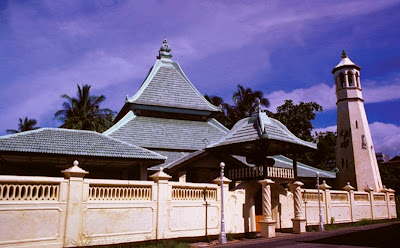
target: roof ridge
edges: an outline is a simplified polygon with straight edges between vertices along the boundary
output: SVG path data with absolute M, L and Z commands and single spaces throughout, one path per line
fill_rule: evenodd
M 136 118 L 136 116 L 133 112 L 132 110 L 131 110 L 127 112 L 118 122 L 113 125 L 108 129 L 101 134 L 103 134 L 107 136 L 110 135 L 116 131 L 121 127 L 123 126 L 131 120 L 135 118 Z

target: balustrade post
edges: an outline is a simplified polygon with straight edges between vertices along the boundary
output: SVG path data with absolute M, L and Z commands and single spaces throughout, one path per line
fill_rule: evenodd
M 349 192 L 350 203 L 351 217 L 351 222 L 355 222 L 356 221 L 355 216 L 355 212 L 354 210 L 355 208 L 354 203 L 355 205 L 354 194 L 354 190 L 355 188 L 350 185 L 350 182 L 347 182 L 347 184 L 343 189 Z
M 328 224 L 332 216 L 331 211 L 331 197 L 330 190 L 332 187 L 327 184 L 325 180 L 324 181 L 323 179 L 322 184 L 319 185 L 319 188 L 324 191 L 325 207 L 325 217 L 326 217 L 324 222 Z
M 169 211 L 167 202 L 169 197 L 168 194 L 172 192 L 168 192 L 168 180 L 172 178 L 172 177 L 164 172 L 161 166 L 159 171 L 149 177 L 157 184 L 157 203 L 156 232 L 156 239 L 163 239 L 168 238 L 167 234 L 168 226 L 168 211 Z
M 275 182 L 270 179 L 265 179 L 258 182 L 262 184 L 262 205 L 263 219 L 259 222 L 261 229 L 261 236 L 266 237 L 275 237 L 275 226 L 276 222 L 272 218 L 272 214 L 271 193 L 271 185 L 275 183 Z
M 302 203 L 301 188 L 304 184 L 303 183 L 299 181 L 292 182 L 294 183 L 289 184 L 289 186 L 293 194 L 294 200 L 294 218 L 292 219 L 293 227 L 293 233 L 301 233 L 306 232 L 306 228 L 305 225 L 306 221 L 304 217 L 303 218 L 302 207 Z
M 369 193 L 370 202 L 371 218 L 371 219 L 375 219 L 374 210 L 374 195 L 373 188 L 368 185 L 364 188 L 365 191 Z
M 384 184 L 382 191 L 381 189 L 382 194 L 383 193 L 385 193 L 385 197 L 387 208 L 388 215 L 388 219 L 392 218 L 391 217 L 390 212 L 390 202 L 389 191 Z
M 84 186 L 83 178 L 88 172 L 78 167 L 79 162 L 75 160 L 73 163 L 73 166 L 68 169 L 62 171 L 66 179 L 69 179 L 68 182 L 67 203 L 66 214 L 65 230 L 64 239 L 64 247 L 71 247 L 84 242 L 83 238 L 83 229 L 82 224 L 83 212 L 82 203 L 84 196 L 87 200 L 87 195 L 83 196 L 89 192 L 83 192 Z

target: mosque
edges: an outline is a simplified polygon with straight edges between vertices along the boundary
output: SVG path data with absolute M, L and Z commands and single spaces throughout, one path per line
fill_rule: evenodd
M 325 181 L 320 186 L 328 193 L 331 184 L 337 189 L 348 190 L 332 194 L 332 201 L 346 202 L 335 215 L 341 217 L 344 208 L 349 214 L 348 221 L 355 221 L 365 216 L 376 217 L 373 209 L 374 191 L 377 200 L 388 203 L 379 207 L 386 209 L 379 218 L 395 216 L 392 210 L 392 192 L 385 188 L 382 184 L 363 102 L 359 67 L 343 52 L 339 63 L 333 70 L 337 99 L 337 173 L 320 170 L 296 161 L 297 155 L 317 149 L 317 143 L 304 141 L 292 134 L 283 124 L 267 115 L 262 109 L 259 102 L 255 102 L 255 110 L 253 115 L 238 121 L 230 131 L 214 118 L 222 109 L 208 102 L 189 80 L 178 63 L 174 62 L 166 39 L 164 39 L 156 60 L 136 94 L 127 97 L 124 105 L 118 114 L 112 127 L 103 133 L 57 128 L 45 128 L 0 137 L 0 175 L 59 177 L 61 169 L 70 177 L 73 170 L 68 169 L 74 160 L 78 160 L 80 169 L 74 168 L 91 182 L 98 179 L 103 179 L 147 181 L 156 178 L 156 183 L 163 178 L 196 189 L 195 184 L 211 183 L 221 174 L 220 161 L 226 164 L 225 173 L 231 191 L 244 192 L 243 204 L 239 204 L 240 195 L 233 195 L 232 207 L 243 211 L 237 233 L 260 231 L 263 236 L 274 237 L 276 228 L 293 228 L 294 232 L 305 232 L 306 218 L 302 214 L 303 200 L 315 201 L 315 192 L 309 193 L 300 190 L 301 186 L 314 189 L 317 175 Z M 351 204 L 358 200 L 364 202 L 359 214 Z M 354 190 L 363 191 L 356 199 L 352 195 Z M 281 154 L 292 154 L 291 160 Z M 331 216 L 327 209 L 326 219 Z

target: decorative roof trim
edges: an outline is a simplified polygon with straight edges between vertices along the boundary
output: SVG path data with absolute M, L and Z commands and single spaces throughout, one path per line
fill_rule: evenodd
M 211 125 L 224 131 L 225 131 L 227 134 L 230 130 L 223 125 L 215 119 L 213 118 L 211 118 L 206 121 Z
M 107 130 L 102 133 L 104 135 L 108 136 L 112 134 L 112 133 L 116 131 L 121 127 L 123 126 L 131 120 L 135 118 L 136 116 L 131 109 L 129 112 L 116 123 Z

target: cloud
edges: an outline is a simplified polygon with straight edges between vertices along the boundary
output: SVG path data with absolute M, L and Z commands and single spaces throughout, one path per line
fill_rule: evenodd
M 389 123 L 375 122 L 369 125 L 376 152 L 382 152 L 385 154 L 389 154 L 391 158 L 397 155 L 400 155 L 400 127 Z
M 316 102 L 322 106 L 325 110 L 332 109 L 336 107 L 336 101 L 335 90 L 334 86 L 331 87 L 326 84 L 321 83 L 313 86 L 309 88 L 297 89 L 289 92 L 279 91 L 275 91 L 270 94 L 266 95 L 269 100 L 271 104 L 269 108 L 270 110 L 275 111 L 276 107 L 277 107 L 283 104 L 285 100 L 292 100 L 296 104 L 301 101 L 306 102 L 312 102 L 310 101 Z
M 374 144 L 374 148 L 375 152 L 381 152 L 390 155 L 390 158 L 400 154 L 400 127 L 390 123 L 375 122 L 369 125 L 372 138 Z M 323 128 L 314 129 L 312 133 L 317 132 L 325 132 L 329 131 L 332 132 L 336 132 L 337 126 L 331 126 Z
M 306 102 L 316 102 L 322 106 L 324 110 L 331 110 L 336 108 L 336 98 L 335 87 L 334 85 L 330 86 L 324 83 L 320 83 L 309 88 L 305 88 L 295 89 L 289 92 L 279 91 L 274 91 L 266 96 L 270 101 L 271 104 L 269 108 L 273 112 L 277 107 L 283 104 L 285 100 L 291 99 L 295 104 L 301 101 Z M 362 92 L 365 103 L 377 103 L 400 99 L 400 78 L 397 77 L 388 82 L 368 81 L 362 86 L 363 90 Z

